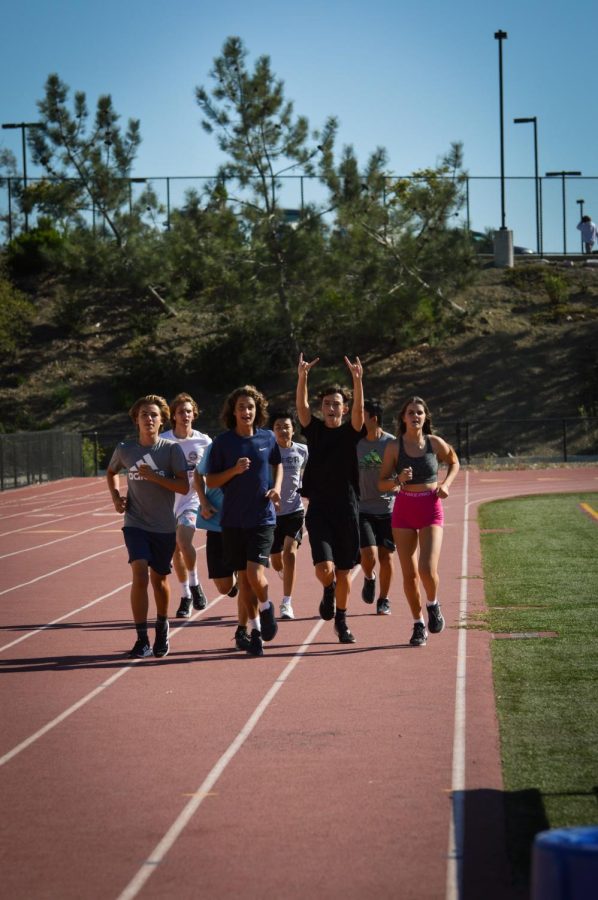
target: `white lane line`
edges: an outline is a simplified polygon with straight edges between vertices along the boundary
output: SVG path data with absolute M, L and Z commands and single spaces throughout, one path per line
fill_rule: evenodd
M 83 516 L 92 516 L 100 514 L 114 516 L 114 507 L 106 513 L 101 513 L 101 511 L 106 509 L 108 505 L 104 505 L 88 510 L 83 510 L 79 512 L 61 516 L 56 516 L 56 513 L 44 513 L 36 514 L 36 516 L 42 516 L 45 521 L 4 532 L 0 532 L 0 538 L 24 532 L 31 532 L 35 529 L 39 529 L 70 519 Z
M 48 577 L 58 574 L 71 568 L 107 553 L 122 549 L 122 543 L 93 554 L 83 557 L 57 569 L 51 571 L 38 576 L 28 581 L 13 586 L 0 591 L 0 596 L 30 585 L 38 582 Z
M 0 555 L 0 560 L 6 559 L 12 557 L 50 546 L 67 540 L 71 540 L 78 537 L 108 526 L 115 524 L 123 519 L 121 518 L 109 522 L 105 522 L 87 529 L 79 530 L 72 534 L 43 543 L 8 553 Z
M 446 900 L 457 900 L 461 895 L 464 822 L 465 757 L 466 707 L 466 662 L 468 586 L 469 494 L 469 471 L 465 472 L 462 557 L 461 566 L 461 585 L 459 611 L 459 624 L 456 677 L 451 798 L 451 812 L 449 824 L 448 855 L 446 886 Z
M 53 620 L 46 624 L 24 634 L 7 644 L 0 646 L 0 653 L 14 646 L 19 643 L 44 631 L 61 622 L 66 620 L 123 590 L 130 587 L 131 582 L 128 581 L 111 591 Z
M 90 692 L 43 726 L 7 753 L 0 757 L 0 767 L 7 763 L 48 733 L 88 703 L 113 684 L 142 660 L 134 659 L 129 659 L 124 666 Z M 177 628 L 173 629 L 170 634 L 170 641 L 190 623 L 212 608 L 226 596 L 221 594 L 208 604 L 205 609 L 189 618 Z
M 223 773 L 247 740 L 280 689 L 289 677 L 323 625 L 323 620 L 319 620 L 291 660 L 264 696 L 240 731 L 216 763 L 167 831 L 118 898 L 118 900 L 131 900 L 136 897 L 156 868 L 163 860 Z

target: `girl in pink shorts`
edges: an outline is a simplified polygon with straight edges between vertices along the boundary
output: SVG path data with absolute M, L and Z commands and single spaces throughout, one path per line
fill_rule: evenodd
M 396 495 L 391 522 L 401 568 L 405 593 L 413 618 L 413 632 L 410 642 L 414 647 L 427 644 L 428 632 L 441 633 L 445 624 L 438 599 L 438 563 L 442 541 L 444 519 L 442 499 L 448 497 L 450 487 L 459 470 L 459 461 L 453 448 L 445 441 L 433 433 L 431 416 L 425 401 L 418 397 L 412 397 L 404 403 L 399 415 L 399 433 L 396 440 L 387 444 L 380 472 L 379 490 L 384 492 L 393 491 Z M 427 600 L 427 629 L 423 616 L 421 598 L 420 581 L 423 586 Z M 446 475 L 442 483 L 438 481 L 439 461 L 447 465 Z

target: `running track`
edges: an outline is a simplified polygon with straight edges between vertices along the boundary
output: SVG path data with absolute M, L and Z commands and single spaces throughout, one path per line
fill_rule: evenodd
M 316 616 L 320 595 L 311 570 L 307 542 L 301 550 L 294 622 L 282 622 L 263 659 L 250 658 L 233 650 L 234 600 L 217 596 L 206 577 L 204 553 L 200 550 L 200 572 L 211 603 L 184 624 L 172 619 L 171 653 L 164 660 L 129 661 L 124 654 L 133 643 L 128 601 L 129 572 L 119 526 L 102 479 L 72 479 L 0 494 L 0 660 L 3 726 L 0 733 L 2 895 L 12 900 L 124 898 L 388 898 L 407 900 L 516 897 L 509 887 L 501 838 L 501 779 L 487 632 L 457 627 L 484 604 L 476 510 L 485 500 L 530 493 L 598 490 L 598 466 L 531 471 L 462 472 L 445 504 L 446 524 L 441 569 L 443 606 L 448 628 L 422 649 L 409 648 L 410 622 L 397 580 L 393 590 L 393 616 L 379 618 L 360 600 L 361 576 L 357 571 L 349 618 L 358 644 L 339 646 L 331 625 Z M 281 583 L 271 574 L 272 594 L 278 605 Z M 179 597 L 173 580 L 172 613 Z

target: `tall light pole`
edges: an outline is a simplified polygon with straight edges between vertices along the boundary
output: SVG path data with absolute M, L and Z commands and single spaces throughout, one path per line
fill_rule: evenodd
M 506 32 L 500 30 L 494 33 L 494 37 L 499 43 L 499 108 L 500 130 L 500 165 L 501 197 L 501 228 L 503 231 L 506 227 L 505 198 L 505 184 L 504 161 L 504 117 L 503 94 L 503 71 L 502 48 L 502 43 L 508 36 Z
M 22 137 L 22 150 L 23 172 L 23 192 L 25 193 L 27 186 L 27 172 L 26 149 L 26 130 L 29 128 L 41 128 L 45 127 L 41 123 L 33 122 L 23 122 L 19 123 L 2 123 L 2 129 L 20 129 Z M 23 208 L 25 225 L 25 232 L 28 232 L 28 215 L 26 201 Z
M 536 220 L 537 252 L 540 256 L 542 252 L 541 231 L 541 221 L 540 208 L 541 204 L 540 193 L 540 184 L 538 166 L 538 149 L 537 126 L 537 117 L 514 118 L 514 124 L 532 123 L 534 131 L 534 161 L 535 183 L 535 198 Z
M 584 199 L 578 199 L 576 202 L 579 206 L 580 209 L 579 214 L 580 224 L 583 218 Z M 584 246 L 583 235 L 580 239 L 581 241 L 581 252 L 584 253 Z
M 545 172 L 546 177 L 560 177 L 562 182 L 562 198 L 563 220 L 563 252 L 566 256 L 567 251 L 566 246 L 566 190 L 565 185 L 567 176 L 581 176 L 581 171 L 557 171 L 553 172 Z

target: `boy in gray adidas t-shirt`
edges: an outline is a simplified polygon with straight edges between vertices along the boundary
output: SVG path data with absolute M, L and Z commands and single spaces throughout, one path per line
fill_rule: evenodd
M 149 606 L 148 582 L 151 581 L 157 611 L 156 632 L 153 653 L 159 657 L 167 656 L 169 648 L 168 606 L 170 594 L 168 580 L 176 539 L 176 522 L 174 514 L 174 493 L 187 494 L 189 487 L 185 456 L 179 444 L 158 437 L 160 430 L 169 420 L 169 408 L 164 398 L 152 394 L 138 399 L 128 412 L 137 429 L 139 438 L 118 443 L 107 469 L 107 481 L 116 512 L 124 514 L 123 533 L 132 570 L 131 605 L 138 639 L 130 653 L 131 658 L 142 658 L 153 655 L 148 639 L 147 622 Z M 120 494 L 119 473 L 124 468 L 126 472 L 128 489 L 126 494 Z

